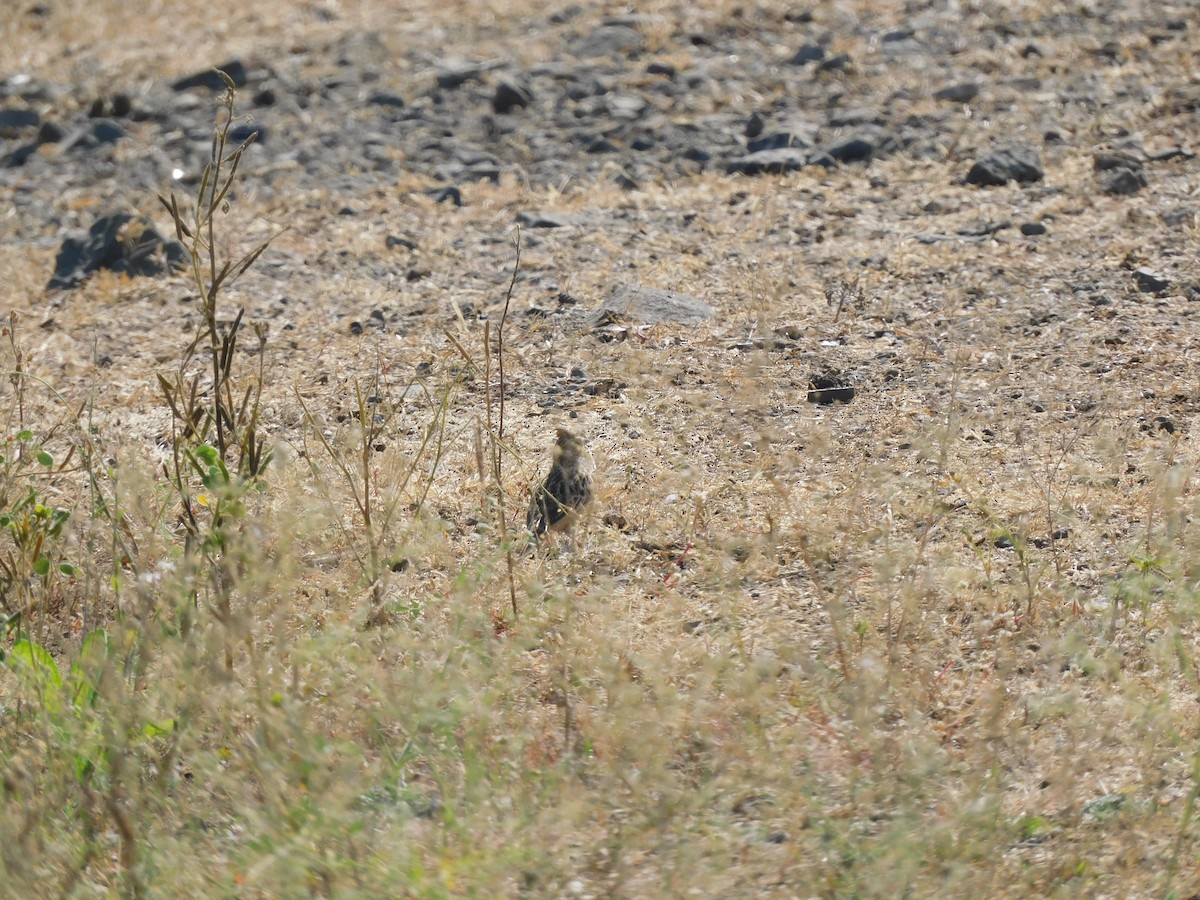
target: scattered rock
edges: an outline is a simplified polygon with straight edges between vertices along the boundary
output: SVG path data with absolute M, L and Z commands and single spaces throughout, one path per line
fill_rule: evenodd
M 17 137 L 22 130 L 38 127 L 42 119 L 36 110 L 28 108 L 9 108 L 0 110 L 0 137 L 9 139 Z
M 183 246 L 174 240 L 166 241 L 148 219 L 119 213 L 103 217 L 95 221 L 84 238 L 67 238 L 63 243 L 56 258 L 55 271 L 48 284 L 48 289 L 71 289 L 82 283 L 94 272 L 105 269 L 134 276 L 158 275 L 169 269 L 179 270 L 186 264 L 187 254 Z
M 605 526 L 616 529 L 617 531 L 624 532 L 628 531 L 628 524 L 627 520 L 624 516 L 617 513 L 608 513 L 604 515 L 602 522 Z
M 610 57 L 633 56 L 644 48 L 644 40 L 639 30 L 631 25 L 621 23 L 603 24 L 573 44 L 572 49 L 577 58 L 586 59 L 601 57 Z
M 386 107 L 397 110 L 401 110 L 405 109 L 407 105 L 403 97 L 395 93 L 384 91 L 375 91 L 367 99 L 368 104 Z M 267 104 L 256 103 L 256 105 L 271 105 Z
M 809 389 L 807 395 L 807 402 L 823 405 L 828 405 L 835 402 L 848 403 L 855 397 L 855 389 L 848 384 L 848 380 L 838 371 L 830 369 L 812 374 L 809 380 Z
M 17 147 L 0 157 L 0 168 L 14 168 L 22 166 L 36 153 L 38 146 L 37 142 L 31 142 Z
M 996 221 L 986 220 L 972 223 L 957 230 L 956 233 L 962 236 L 969 237 L 986 237 L 994 235 L 1003 230 L 1012 227 L 1012 223 L 1008 221 Z
M 1114 814 L 1125 806 L 1126 797 L 1119 793 L 1111 793 L 1087 802 L 1083 807 L 1081 815 L 1085 818 L 1103 818 Z
M 460 189 L 454 186 L 447 186 L 432 189 L 428 189 L 424 192 L 438 203 L 449 202 L 457 207 L 463 207 L 463 201 Z
M 533 94 L 527 85 L 512 77 L 502 76 L 498 79 L 492 101 L 492 108 L 498 114 L 505 114 L 517 109 L 528 107 L 533 100 Z
M 588 324 L 595 327 L 625 320 L 632 320 L 647 323 L 673 323 L 687 325 L 699 324 L 711 318 L 714 314 L 713 308 L 698 298 L 687 294 L 635 285 L 617 286 L 605 301 L 588 316 Z
M 837 387 L 833 388 L 818 388 L 809 390 L 807 396 L 808 402 L 823 405 L 829 405 L 835 402 L 848 403 L 855 397 L 855 389 L 851 387 Z
M 603 378 L 587 384 L 583 388 L 583 393 L 589 396 L 594 396 L 612 398 L 620 397 L 621 392 L 628 386 L 624 383 L 611 378 Z
M 885 129 L 876 125 L 865 125 L 858 128 L 849 136 L 826 144 L 818 151 L 818 155 L 826 156 L 840 163 L 862 162 L 888 151 L 895 146 L 895 138 Z
M 488 63 L 478 62 L 457 57 L 450 57 L 441 61 L 435 69 L 435 79 L 438 87 L 449 90 L 455 89 L 468 82 L 480 80 L 486 72 L 495 67 L 495 63 Z
M 1175 229 L 1194 227 L 1200 219 L 1198 219 L 1196 207 L 1184 204 L 1160 212 L 1160 218 L 1167 227 Z
M 128 94 L 118 93 L 109 98 L 97 98 L 91 105 L 87 113 L 89 118 L 126 118 L 132 113 L 132 102 Z
M 725 168 L 727 174 L 757 175 L 762 174 L 781 174 L 802 169 L 809 162 L 809 151 L 803 148 L 789 147 L 776 149 L 762 150 L 728 162 Z
M 256 143 L 261 144 L 265 142 L 267 135 L 267 128 L 262 124 L 242 122 L 232 127 L 229 132 L 229 140 L 234 146 L 252 140 Z
M 90 150 L 105 144 L 114 143 L 124 137 L 126 132 L 120 125 L 110 120 L 95 120 L 89 125 L 77 129 L 62 140 L 61 145 L 64 151 L 77 149 Z
M 966 82 L 946 86 L 936 91 L 933 95 L 935 100 L 957 103 L 967 103 L 974 99 L 980 93 L 981 87 L 977 82 Z
M 998 146 L 974 164 L 966 178 L 968 184 L 988 186 L 999 186 L 1011 181 L 1026 183 L 1041 181 L 1044 174 L 1039 155 L 1035 149 L 1027 145 L 1016 143 Z
M 1143 162 L 1139 157 L 1131 153 L 1120 151 L 1107 150 L 1093 153 L 1093 167 L 1095 171 L 1107 171 L 1117 169 L 1125 169 L 1139 171 L 1143 169 Z
M 57 143 L 63 140 L 65 134 L 62 128 L 52 121 L 46 121 L 41 124 L 38 130 L 35 142 L 38 145 L 50 143 Z
M 1159 293 L 1169 289 L 1171 282 L 1169 278 L 1148 267 L 1143 266 L 1136 269 L 1133 273 L 1138 290 L 1143 293 Z
M 809 148 L 814 145 L 819 130 L 816 125 L 802 120 L 795 120 L 780 128 L 765 134 L 762 128 L 747 142 L 747 153 L 754 154 L 763 151 L 790 148 Z
M 608 115 L 617 120 L 631 121 L 640 118 L 647 109 L 648 104 L 645 98 L 631 92 L 614 92 L 606 96 L 604 100 L 604 110 Z
M 1027 94 L 1040 90 L 1042 86 L 1041 79 L 1033 76 L 1027 77 L 1014 77 L 1001 80 L 1001 84 L 1016 91 Z
M 841 53 L 823 60 L 816 66 L 816 73 L 845 72 L 850 68 L 851 62 L 851 57 L 846 53 Z
M 1020 230 L 1023 236 L 1039 236 L 1047 233 L 1047 229 L 1045 225 L 1039 222 L 1025 222 L 1020 225 Z
M 544 229 L 565 227 L 576 224 L 575 218 L 568 214 L 549 211 L 534 211 L 530 210 L 518 213 L 516 219 L 518 223 L 528 228 L 537 228 Z
M 625 191 L 634 191 L 640 188 L 639 182 L 623 170 L 616 170 L 610 177 L 611 182 Z
M 1104 193 L 1116 196 L 1132 195 L 1147 187 L 1149 182 L 1144 172 L 1140 169 L 1135 170 L 1122 167 L 1107 172 L 1101 179 L 1101 188 Z
M 789 65 L 802 66 L 812 62 L 818 62 L 822 60 L 826 57 L 826 51 L 824 47 L 815 43 L 809 43 L 800 47 L 789 61 Z
M 1165 162 L 1177 159 L 1190 160 L 1195 158 L 1195 153 L 1182 147 L 1175 146 L 1147 154 L 1147 160 L 1151 162 Z
M 827 123 L 830 128 L 850 128 L 867 125 L 883 125 L 885 120 L 878 110 L 868 107 L 851 107 L 837 109 L 830 112 Z
M 196 88 L 202 88 L 212 91 L 223 91 L 226 87 L 225 82 L 214 69 L 206 69 L 179 79 L 171 84 L 171 88 L 178 93 Z M 238 88 L 244 87 L 248 82 L 248 70 L 241 60 L 233 59 L 215 68 L 227 74 Z

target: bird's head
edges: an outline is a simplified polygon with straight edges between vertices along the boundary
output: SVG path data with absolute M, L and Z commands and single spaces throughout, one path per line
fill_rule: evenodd
M 565 456 L 577 455 L 582 452 L 583 446 L 582 441 L 570 431 L 561 427 L 556 429 L 556 442 L 555 453 L 558 458 Z

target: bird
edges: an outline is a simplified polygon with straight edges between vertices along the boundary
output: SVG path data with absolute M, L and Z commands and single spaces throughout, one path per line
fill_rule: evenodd
M 591 474 L 594 464 L 581 439 L 566 429 L 559 427 L 556 431 L 556 443 L 553 449 L 553 461 L 549 472 L 544 481 L 533 493 L 527 515 L 527 528 L 536 538 L 548 531 L 559 533 L 568 531 L 583 514 L 592 499 L 593 491 Z

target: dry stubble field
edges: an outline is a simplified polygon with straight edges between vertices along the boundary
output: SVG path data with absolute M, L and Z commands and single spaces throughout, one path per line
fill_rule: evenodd
M 1151 151 L 1192 139 L 1196 113 L 1163 114 L 1162 91 L 1195 77 L 1196 21 L 1165 51 L 1142 31 L 1158 12 L 1044 4 L 1013 13 L 985 4 L 921 8 L 963 30 L 964 58 L 1005 103 L 952 111 L 939 155 L 893 153 L 862 164 L 745 178 L 712 169 L 621 186 L 605 169 L 547 182 L 506 170 L 497 181 L 461 182 L 462 208 L 433 201 L 431 174 L 399 169 L 349 197 L 246 155 L 230 210 L 216 217 L 220 251 L 235 256 L 273 235 L 269 250 L 219 300 L 218 318 L 266 325 L 261 354 L 248 324 L 232 364 L 237 393 L 261 385 L 260 430 L 273 459 L 255 480 L 173 465 L 203 442 L 174 422 L 158 378 L 200 373 L 201 403 L 211 396 L 208 345 L 186 358 L 203 306 L 188 276 L 132 279 L 101 273 L 73 292 L 45 292 L 61 232 L 10 216 L 0 224 L 6 331 L 0 558 L 9 626 L 0 692 L 0 866 L 13 893 L 157 896 L 1190 896 L 1198 890 L 1195 802 L 1200 789 L 1194 431 L 1197 421 L 1196 222 L 1168 228 L 1159 214 L 1195 199 L 1197 163 L 1185 157 L 1161 165 L 1138 196 L 1109 196 L 1096 187 L 1092 153 L 1130 134 Z M 345 32 L 373 31 L 386 46 L 532 66 L 550 52 L 536 36 L 549 8 L 447 3 L 394 8 L 368 3 L 281 8 L 159 3 L 146 15 L 117 4 L 47 4 L 47 14 L 0 22 L 13 69 L 72 87 L 80 98 L 176 77 L 228 58 L 324 47 Z M 949 74 L 872 68 L 873 35 L 915 16 L 894 3 L 811 10 L 813 19 L 713 2 L 686 13 L 665 2 L 639 10 L 649 49 L 687 67 L 686 32 L 761 32 L 763 52 L 785 57 L 818 25 L 858 64 L 844 79 L 849 105 L 907 88 L 913 115 L 936 108 L 926 94 Z M 583 435 L 598 462 L 592 517 L 573 538 L 508 553 L 558 424 Z M 702 326 L 631 322 L 596 330 L 583 317 L 621 283 L 698 295 L 716 311 Z M 1047 173 L 1037 184 L 976 188 L 961 179 L 991 140 L 1017 135 L 1040 147 Z M 1004 98 L 1001 86 L 1023 43 L 975 45 L 973 29 L 1003 18 L 1039 33 L 1041 93 Z M 114 199 L 77 184 L 43 202 L 80 228 Z M 520 269 L 498 347 L 520 213 L 533 209 L 575 216 L 576 225 L 523 231 Z M 826 373 L 857 389 L 848 405 L 807 403 L 810 381 Z M 1058 103 L 1060 85 L 1085 68 L 1100 102 L 1082 111 Z M 412 279 L 385 277 L 392 233 L 412 238 Z M 1140 293 L 1130 270 L 1144 264 L 1169 272 L 1171 288 Z M 171 226 L 154 196 L 115 192 L 123 206 Z M 404 311 L 401 327 L 352 329 L 375 309 Z M 623 9 L 583 7 L 572 25 L 582 32 Z M 413 92 L 429 77 L 404 68 L 386 75 Z M 1041 237 L 978 225 L 1046 222 Z M 1116 61 L 1095 62 L 1110 32 L 1124 40 Z M 1042 147 L 1048 116 L 1066 137 Z M 14 175 L 4 192 L 38 191 Z M 114 155 L 147 153 L 136 137 Z M 768 89 L 739 102 L 770 106 Z M 557 314 L 559 292 L 579 308 Z

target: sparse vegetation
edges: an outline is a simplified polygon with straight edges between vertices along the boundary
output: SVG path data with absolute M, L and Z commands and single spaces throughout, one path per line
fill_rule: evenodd
M 13 302 L 0 343 L 0 615 L 5 623 L 0 670 L 0 877 L 12 896 L 1066 896 L 1189 896 L 1196 892 L 1200 577 L 1191 424 L 1196 390 L 1182 300 L 1127 300 L 1119 343 L 1107 318 L 1028 322 L 1079 246 L 1011 258 L 1013 248 L 892 240 L 860 221 L 862 171 L 836 168 L 755 181 L 712 175 L 634 195 L 607 183 L 550 190 L 505 179 L 471 186 L 465 209 L 439 208 L 407 174 L 372 200 L 371 214 L 335 221 L 335 198 L 256 193 L 252 151 L 230 139 L 236 90 L 221 98 L 209 169 L 189 192 L 162 201 L 191 256 L 190 283 L 97 277 L 56 315 L 75 327 L 31 326 L 47 262 L 0 247 Z M 600 296 L 611 281 L 619 236 L 528 240 L 515 267 L 514 213 L 552 201 L 575 212 L 614 210 L 652 223 L 620 244 L 646 281 L 684 290 L 703 277 L 721 320 L 692 328 L 628 325 L 619 340 L 517 314 L 544 275 L 557 295 Z M 332 244 L 376 253 L 396 221 L 425 232 L 398 328 L 350 335 L 350 309 L 386 307 L 377 272 L 313 278 L 302 301 L 258 271 L 276 248 L 290 260 L 319 260 Z M 585 435 L 599 461 L 594 514 L 574 538 L 526 550 L 519 521 L 560 419 Z M 874 165 L 887 190 L 925 200 L 949 179 L 949 164 L 897 159 Z M 810 371 L 828 359 L 868 375 L 849 405 L 805 404 Z M 1088 264 L 1120 271 L 1124 242 L 1103 228 L 1127 214 L 1103 205 L 1089 223 Z M 995 215 L 1016 199 L 976 193 L 962 216 Z M 706 209 L 701 232 L 672 228 L 679 211 Z M 715 3 L 705 15 L 736 30 L 747 20 Z M 850 263 L 887 244 L 888 270 Z M 674 31 L 655 19 L 647 32 L 667 46 Z

